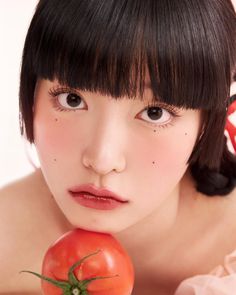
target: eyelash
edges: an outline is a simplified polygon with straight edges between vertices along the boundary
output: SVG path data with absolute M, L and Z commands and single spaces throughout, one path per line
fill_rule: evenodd
M 53 106 L 56 110 L 61 112 L 74 111 L 78 111 L 75 109 L 76 110 L 71 109 L 67 109 L 62 107 L 58 104 L 57 99 L 58 95 L 66 93 L 72 93 L 80 96 L 82 95 L 78 94 L 76 90 L 70 88 L 64 87 L 57 87 L 59 88 L 54 88 L 50 89 L 48 93 L 51 97 L 52 98 Z
M 48 92 L 52 99 L 53 105 L 54 108 L 58 111 L 62 112 L 73 111 L 77 111 L 77 109 L 73 110 L 74 109 L 68 109 L 61 107 L 58 103 L 57 99 L 58 95 L 66 93 L 69 93 L 78 95 L 83 99 L 81 96 L 75 89 L 67 87 L 56 87 L 58 88 L 53 88 L 48 91 Z M 152 102 L 147 104 L 147 106 L 142 110 L 144 111 L 149 109 L 150 108 L 161 108 L 169 112 L 171 116 L 175 119 L 176 118 L 181 117 L 179 113 L 180 113 L 180 109 L 174 106 L 170 105 L 166 105 L 165 103 L 160 102 L 154 103 L 156 102 Z M 174 124 L 173 120 L 165 124 L 159 124 L 148 122 L 147 123 L 152 125 L 155 127 L 166 128 L 170 126 L 173 126 Z
M 148 110 L 150 108 L 160 108 L 165 110 L 169 112 L 173 119 L 175 119 L 181 117 L 180 113 L 180 109 L 171 105 L 167 105 L 164 103 L 160 102 L 154 103 L 156 102 L 150 102 L 152 103 L 148 103 L 148 104 L 143 111 L 146 110 Z M 165 128 L 169 127 L 174 125 L 174 120 L 171 120 L 171 121 L 164 124 L 162 125 L 161 123 L 160 125 L 155 123 L 147 122 L 150 124 L 154 126 L 154 127 Z

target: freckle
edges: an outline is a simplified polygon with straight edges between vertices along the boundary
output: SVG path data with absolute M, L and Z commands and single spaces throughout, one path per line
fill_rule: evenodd
M 58 121 L 57 117 L 55 120 L 56 121 Z
M 156 130 L 152 130 L 155 132 L 156 132 Z
M 54 163 L 55 162 L 58 160 L 54 159 Z
M 151 162 L 154 164 L 155 164 L 155 161 Z
M 184 134 L 187 135 L 187 133 Z

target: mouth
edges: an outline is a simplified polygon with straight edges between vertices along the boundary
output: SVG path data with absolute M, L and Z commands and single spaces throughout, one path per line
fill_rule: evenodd
M 90 208 L 104 210 L 108 210 L 115 209 L 123 205 L 128 203 L 129 201 L 124 199 L 124 198 L 104 188 L 98 188 L 93 185 L 89 184 L 88 185 L 84 185 L 71 188 L 68 190 L 73 199 L 82 206 Z

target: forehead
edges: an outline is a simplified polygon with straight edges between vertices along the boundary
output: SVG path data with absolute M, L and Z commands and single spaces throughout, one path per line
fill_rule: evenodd
M 34 42 L 30 43 L 33 72 L 39 77 L 46 78 L 51 80 L 56 78 L 63 84 L 76 88 L 92 91 L 98 91 L 116 98 L 124 96 L 132 98 L 139 96 L 143 96 L 146 84 L 149 84 L 154 97 L 170 104 L 187 108 L 212 109 L 225 107 L 225 99 L 228 94 L 227 84 L 221 83 L 229 78 L 221 76 L 229 70 L 222 71 L 218 62 L 220 55 L 226 56 L 222 42 L 217 43 L 207 36 L 204 27 L 210 22 L 201 16 L 200 5 L 195 5 L 191 1 L 184 6 L 182 1 L 172 1 L 170 7 L 162 1 L 126 1 L 126 6 L 122 6 L 121 2 L 99 1 L 97 3 L 88 1 L 76 1 L 72 0 L 65 6 L 62 1 L 51 1 L 51 7 L 46 0 L 39 7 L 34 29 L 38 33 L 34 37 Z M 212 32 L 222 36 L 222 29 L 213 26 L 208 28 L 208 35 Z M 217 56 L 214 48 L 218 48 L 219 56 Z M 196 10 L 199 10 L 199 14 L 195 14 Z M 208 4 L 207 0 L 205 10 Z

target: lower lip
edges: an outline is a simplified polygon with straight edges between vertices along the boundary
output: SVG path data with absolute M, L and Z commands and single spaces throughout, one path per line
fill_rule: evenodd
M 87 194 L 81 193 L 70 193 L 75 201 L 81 205 L 82 206 L 95 209 L 102 210 L 110 210 L 115 209 L 125 204 L 125 203 L 117 201 L 113 199 L 108 199 L 96 197 Z

